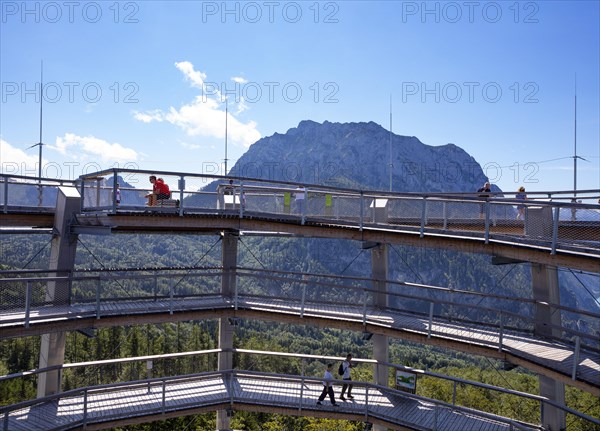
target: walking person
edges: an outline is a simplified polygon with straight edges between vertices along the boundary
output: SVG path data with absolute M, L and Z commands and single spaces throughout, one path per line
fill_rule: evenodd
M 331 372 L 333 368 L 333 364 L 329 363 L 324 373 L 323 380 L 323 390 L 317 402 L 317 405 L 321 405 L 326 396 L 329 395 L 330 400 L 332 405 L 335 406 L 339 405 L 335 401 L 335 397 L 332 385 L 333 376 Z
M 516 216 L 517 220 L 524 219 L 525 217 L 525 209 L 526 209 L 525 205 L 521 204 L 520 203 L 517 207 L 518 212 Z M 515 198 L 519 200 L 523 200 L 523 201 L 527 199 L 527 196 L 525 192 L 525 187 L 521 186 L 518 190 L 518 192 L 515 196 Z
M 341 366 L 343 370 L 342 380 L 347 381 L 351 381 L 351 372 L 350 370 L 353 366 L 351 362 L 352 356 L 349 352 L 347 356 L 343 362 Z M 340 398 L 342 401 L 346 401 L 345 394 L 347 388 L 347 399 L 354 399 L 351 393 L 353 386 L 351 383 L 344 383 L 342 387 Z
M 119 206 L 121 201 L 121 196 L 120 185 L 118 182 L 116 185 L 116 190 L 114 195 L 116 206 Z

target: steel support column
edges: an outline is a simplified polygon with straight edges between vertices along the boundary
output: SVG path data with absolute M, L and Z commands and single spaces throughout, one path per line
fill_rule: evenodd
M 548 304 L 560 304 L 560 297 L 557 268 L 542 264 L 531 263 L 531 269 L 533 298 L 536 302 L 534 312 L 535 321 L 534 328 L 534 333 L 543 337 L 561 337 L 560 329 L 552 327 L 561 325 L 561 311 Z M 565 405 L 565 392 L 564 383 L 540 374 L 539 379 L 540 395 L 561 404 Z M 542 425 L 552 431 L 558 431 L 566 429 L 566 419 L 563 411 L 548 404 L 542 408 Z
M 388 254 L 389 248 L 387 244 L 379 244 L 371 249 L 371 263 L 372 269 L 373 287 L 375 291 L 373 301 L 376 307 L 388 307 L 387 285 L 386 281 L 388 277 Z M 374 334 L 372 338 L 373 342 L 373 356 L 376 361 L 385 363 L 389 361 L 389 347 L 388 336 L 378 334 Z M 374 374 L 375 383 L 382 386 L 388 386 L 389 378 L 389 366 L 375 365 Z M 374 431 L 386 431 L 387 427 L 374 424 Z
M 230 233 L 226 232 L 223 236 L 222 241 L 222 263 L 223 271 L 221 287 L 221 292 L 223 297 L 233 299 L 236 291 L 236 272 L 237 262 L 238 240 L 237 234 Z M 219 321 L 219 349 L 233 349 L 233 344 L 234 328 L 235 318 L 221 318 Z M 233 364 L 232 351 L 219 353 L 218 362 L 219 371 L 228 370 L 233 369 Z M 219 410 L 217 413 L 217 431 L 226 431 L 230 430 L 230 418 L 227 413 L 227 410 Z
M 70 223 L 76 213 L 80 212 L 81 198 L 76 188 L 66 187 L 59 187 L 54 222 L 54 231 L 51 244 L 49 268 L 51 275 L 60 276 L 66 276 L 70 275 L 74 267 L 78 235 L 70 233 Z M 39 367 L 43 368 L 56 365 L 62 365 L 64 361 L 66 337 L 64 331 L 41 335 Z M 56 307 L 68 307 L 70 299 L 70 282 L 55 282 L 47 282 L 45 301 Z M 37 393 L 38 398 L 60 392 L 61 380 L 61 375 L 58 370 L 39 374 Z

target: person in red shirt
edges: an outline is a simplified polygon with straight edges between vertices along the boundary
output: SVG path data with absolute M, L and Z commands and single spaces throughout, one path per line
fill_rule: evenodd
M 147 206 L 155 206 L 158 200 L 169 199 L 170 197 L 170 191 L 169 187 L 162 178 L 157 178 L 154 174 L 149 177 L 150 182 L 153 186 L 153 192 L 145 196 L 149 199 L 148 200 Z

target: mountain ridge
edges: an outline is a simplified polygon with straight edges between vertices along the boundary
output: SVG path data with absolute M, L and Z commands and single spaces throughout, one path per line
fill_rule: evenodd
M 283 134 L 278 133 L 262 138 L 252 145 L 239 159 L 228 175 L 234 177 L 246 177 L 373 190 L 389 190 L 390 144 L 392 158 L 392 190 L 406 192 L 474 192 L 487 180 L 478 162 L 462 148 L 451 143 L 440 146 L 428 146 L 415 137 L 392 134 L 375 122 L 345 123 L 334 123 L 327 121 L 320 123 L 310 120 L 304 120 Z

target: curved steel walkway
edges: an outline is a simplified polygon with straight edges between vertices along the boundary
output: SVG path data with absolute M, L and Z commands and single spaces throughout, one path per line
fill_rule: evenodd
M 177 179 L 179 201 L 171 207 L 145 208 L 139 204 L 117 206 L 114 197 L 117 176 L 127 171 L 112 170 L 80 178 L 78 187 L 82 195 L 82 208 L 71 228 L 72 233 L 103 234 L 113 232 L 197 232 L 211 234 L 223 231 L 250 231 L 262 235 L 289 235 L 336 238 L 451 249 L 473 253 L 485 253 L 519 261 L 527 261 L 600 273 L 600 212 L 597 205 L 570 203 L 542 199 L 526 201 L 526 220 L 515 220 L 515 206 L 523 203 L 510 198 L 461 196 L 442 194 L 407 194 L 359 191 L 310 185 L 304 189 L 306 205 L 294 210 L 289 197 L 297 193 L 290 183 L 242 179 L 236 184 L 232 195 L 226 195 L 218 186 L 216 192 L 202 192 L 186 189 L 186 181 L 221 178 L 189 174 L 165 173 Z M 578 333 L 575 345 L 534 337 L 530 332 L 505 328 L 500 318 L 500 326 L 466 323 L 389 308 L 327 304 L 244 294 L 236 291 L 234 298 L 215 295 L 188 298 L 174 297 L 172 291 L 169 299 L 105 302 L 96 293 L 96 301 L 62 306 L 32 306 L 28 299 L 22 310 L 5 310 L 0 317 L 2 336 L 15 336 L 90 327 L 112 326 L 132 323 L 169 321 L 203 317 L 244 317 L 324 325 L 382 334 L 505 359 L 600 396 L 600 360 L 596 338 L 581 347 Z M 0 193 L 2 233 L 48 232 L 54 217 L 53 210 L 43 206 L 43 185 L 38 181 L 40 204 L 37 208 L 23 208 L 10 200 L 7 176 Z M 72 401 L 82 402 L 85 407 L 80 421 L 75 414 L 66 429 L 90 424 L 87 397 L 95 391 L 84 388 L 83 395 L 64 393 L 47 400 L 40 412 L 50 407 L 56 420 L 58 406 L 73 406 Z M 367 406 L 361 413 L 351 411 L 353 406 L 344 406 L 338 414 L 374 419 L 394 428 L 429 429 L 432 425 L 416 421 L 404 424 L 398 422 L 398 410 L 391 421 Z M 255 398 L 250 402 L 236 399 L 230 387 L 225 397 L 217 402 L 220 408 L 263 404 Z M 167 411 L 166 402 L 154 402 L 153 411 L 143 407 L 144 415 L 182 414 L 179 406 Z M 486 428 L 519 426 L 497 418 L 485 417 Z M 16 405 L 4 409 L 4 428 L 8 429 Z M 481 429 L 481 425 L 457 421 L 457 429 Z M 241 374 L 229 377 L 220 374 L 221 386 L 239 380 Z M 443 428 L 449 430 L 458 416 L 448 416 Z M 22 405 L 27 418 L 35 400 Z M 302 395 L 291 410 L 302 412 Z M 113 174 L 114 184 L 106 184 L 102 177 Z M 392 410 L 396 407 L 389 396 L 384 400 Z M 162 397 L 166 396 L 166 379 L 162 379 Z M 478 412 L 469 412 L 464 416 L 486 417 Z M 296 384 L 303 392 L 307 380 Z M 265 404 L 271 409 L 283 400 Z M 123 424 L 123 415 L 113 420 Z M 320 391 L 318 381 L 311 390 Z M 591 191 L 596 200 L 600 191 Z
M 320 405 L 315 404 L 323 387 L 318 379 L 295 376 L 237 371 L 223 371 L 196 375 L 154 379 L 78 389 L 9 407 L 0 407 L 0 413 L 4 413 L 3 430 L 15 431 L 84 429 L 91 430 L 151 421 L 217 410 L 247 410 L 290 415 L 303 415 L 377 423 L 395 429 L 430 430 L 438 428 L 451 431 L 485 430 L 490 431 L 539 430 L 543 428 L 474 410 L 424 398 L 389 388 L 355 382 L 354 399 L 332 407 L 327 399 Z
M 0 333 L 2 337 L 16 337 L 60 331 L 173 321 L 197 320 L 203 318 L 237 317 L 279 321 L 300 324 L 308 324 L 381 334 L 425 344 L 436 345 L 504 360 L 521 366 L 600 396 L 600 344 L 597 336 L 590 338 L 587 343 L 561 341 L 536 337 L 532 332 L 498 325 L 453 321 L 443 317 L 411 312 L 405 309 L 374 307 L 366 303 L 353 305 L 333 302 L 318 302 L 314 299 L 303 301 L 299 298 L 242 293 L 236 291 L 232 298 L 224 297 L 219 294 L 171 294 L 150 299 L 135 298 L 88 300 L 72 306 L 38 306 L 22 311 L 2 311 L 0 315 Z

